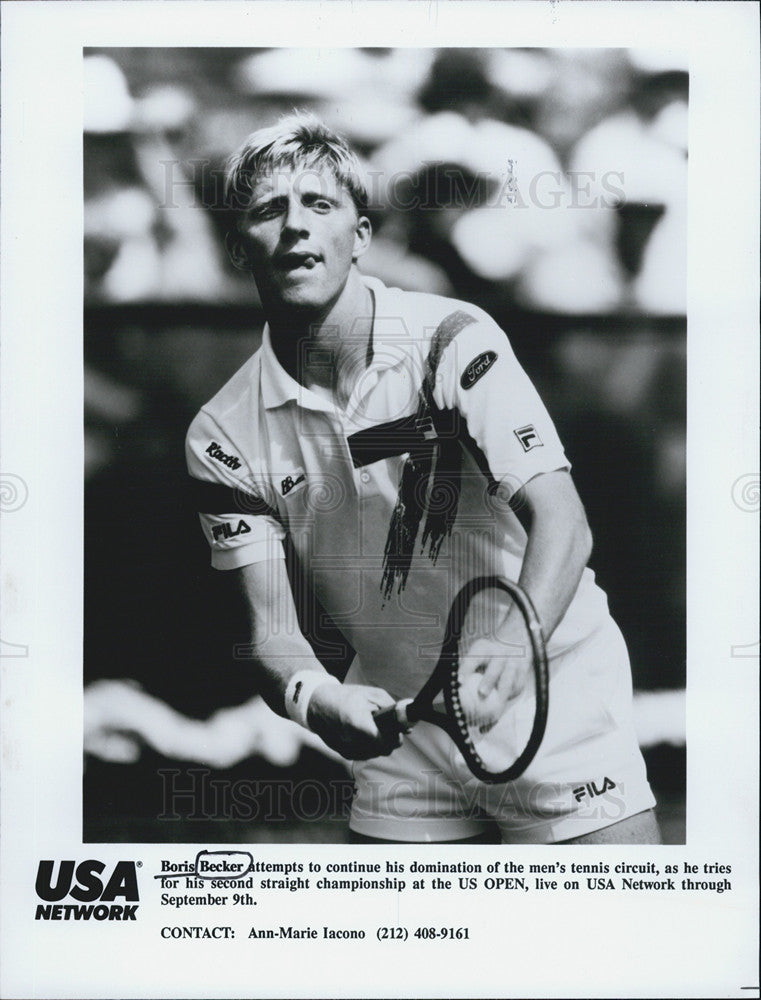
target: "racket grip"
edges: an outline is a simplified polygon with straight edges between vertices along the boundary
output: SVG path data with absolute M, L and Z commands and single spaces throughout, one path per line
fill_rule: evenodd
M 385 736 L 396 736 L 409 730 L 410 726 L 407 716 L 406 709 L 410 701 L 401 701 L 387 708 L 378 710 L 373 716 L 376 725 L 380 733 Z

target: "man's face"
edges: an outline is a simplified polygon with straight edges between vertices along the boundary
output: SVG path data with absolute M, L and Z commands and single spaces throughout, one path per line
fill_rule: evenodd
M 353 261 L 365 251 L 370 239 L 370 223 L 365 217 L 359 217 L 351 196 L 329 170 L 276 168 L 259 176 L 253 188 L 251 203 L 238 224 L 254 277 L 265 307 L 282 305 L 321 311 L 333 304 L 343 290 Z

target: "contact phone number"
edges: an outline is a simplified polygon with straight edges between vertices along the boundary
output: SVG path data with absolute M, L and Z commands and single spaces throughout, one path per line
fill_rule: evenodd
M 400 926 L 390 927 L 378 927 L 376 933 L 377 940 L 398 940 L 405 941 L 412 937 L 421 940 L 469 940 L 469 927 L 445 927 L 425 926 L 419 927 L 412 931 L 405 927 Z

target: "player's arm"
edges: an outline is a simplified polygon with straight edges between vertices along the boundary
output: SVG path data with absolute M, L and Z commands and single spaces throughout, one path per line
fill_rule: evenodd
M 573 598 L 592 550 L 592 538 L 584 509 L 569 472 L 565 469 L 536 475 L 519 490 L 514 499 L 516 506 L 526 512 L 528 540 L 519 581 L 524 590 L 530 594 L 543 628 L 545 640 L 548 641 L 565 614 Z
M 497 494 L 506 497 L 529 535 L 519 582 L 533 601 L 547 641 L 565 614 L 576 591 L 591 550 L 591 539 L 586 516 L 570 475 L 570 467 L 551 418 L 537 392 L 520 365 L 504 333 L 488 317 L 476 312 L 476 319 L 462 329 L 442 355 L 440 385 L 434 393 L 439 406 L 455 410 L 464 421 L 463 438 L 473 440 L 480 454 L 479 463 Z
M 347 759 L 366 759 L 390 753 L 399 743 L 398 737 L 381 736 L 372 718 L 375 711 L 393 704 L 391 696 L 380 688 L 357 685 L 343 685 L 325 671 L 298 626 L 296 610 L 284 561 L 279 558 L 243 566 L 237 570 L 250 619 L 253 657 L 259 676 L 261 694 L 274 711 L 301 721 L 330 747 Z
M 591 551 L 591 535 L 584 510 L 569 473 L 565 469 L 536 475 L 515 494 L 512 501 L 520 510 L 528 531 L 528 539 L 519 580 L 521 586 L 531 598 L 547 641 L 564 616 L 574 596 Z M 516 618 L 511 613 L 496 631 L 497 646 L 489 639 L 476 640 L 469 654 L 476 670 L 480 673 L 476 701 L 466 705 L 469 713 L 489 723 L 500 717 L 507 701 L 519 695 L 530 680 L 531 663 L 527 657 L 517 655 L 511 644 L 522 640 L 521 632 L 515 635 Z M 500 647 L 507 651 L 500 655 Z
M 233 572 L 239 575 L 250 618 L 254 659 L 258 667 L 262 695 L 273 710 L 311 729 L 330 747 L 347 759 L 363 759 L 392 752 L 396 743 L 379 734 L 371 716 L 374 709 L 393 703 L 389 695 L 380 689 L 340 684 L 325 671 L 299 628 L 296 611 L 285 566 L 282 544 L 286 533 L 265 479 L 259 478 L 231 438 L 209 413 L 202 410 L 192 422 L 186 438 L 186 455 L 193 496 L 205 537 L 211 548 L 212 566 L 217 570 Z
M 569 472 L 569 464 L 549 414 L 515 356 L 504 334 L 491 322 L 482 318 L 461 330 L 443 356 L 439 406 L 454 408 L 466 422 L 467 436 L 476 442 L 492 485 L 505 495 L 528 534 L 519 581 L 537 610 L 546 641 L 551 637 L 572 601 L 591 550 L 591 539 L 586 517 Z M 481 674 L 478 690 L 484 696 L 493 694 L 486 714 L 497 718 L 505 701 L 520 694 L 528 677 L 528 661 L 514 654 L 515 643 L 522 641 L 511 634 L 515 623 L 509 614 L 494 635 L 507 652 L 495 654 L 494 637 L 475 641 L 471 653 L 475 671 Z

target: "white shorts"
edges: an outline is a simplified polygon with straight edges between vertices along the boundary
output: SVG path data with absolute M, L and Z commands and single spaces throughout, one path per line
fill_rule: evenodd
M 487 824 L 497 823 L 504 843 L 555 843 L 588 834 L 655 806 L 632 723 L 632 693 L 630 667 L 625 642 L 616 624 L 611 620 L 583 642 L 551 661 L 548 722 L 544 739 L 535 759 L 520 778 L 508 784 L 486 785 L 472 776 L 455 744 L 439 727 L 419 722 L 391 755 L 353 764 L 356 787 L 350 825 L 354 832 L 379 839 L 413 842 L 434 842 L 463 839 L 483 833 Z M 527 711 L 533 712 L 533 702 L 526 698 Z

